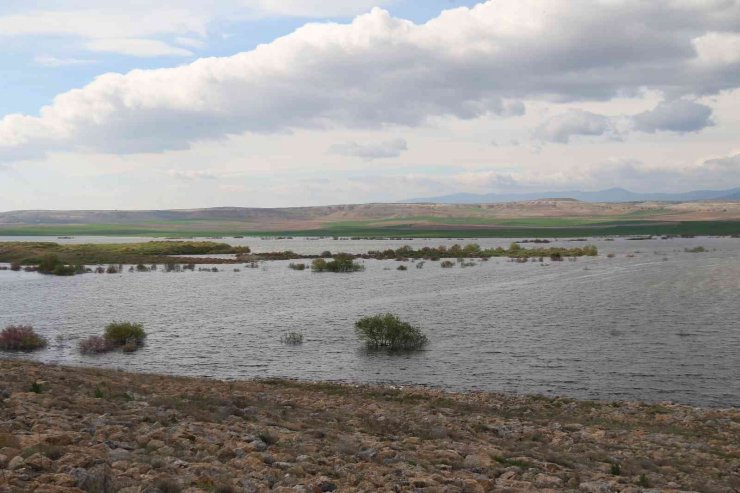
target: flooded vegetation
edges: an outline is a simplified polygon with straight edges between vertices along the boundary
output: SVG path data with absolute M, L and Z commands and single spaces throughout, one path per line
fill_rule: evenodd
M 87 266 L 104 274 L 62 277 L 0 269 L 0 326 L 28 324 L 50 344 L 32 353 L 3 352 L 0 356 L 52 362 L 226 378 L 281 377 L 433 385 L 453 390 L 479 390 L 555 394 L 581 398 L 669 400 L 702 405 L 737 405 L 739 344 L 737 332 L 740 248 L 737 238 L 656 238 L 634 242 L 623 238 L 595 239 L 575 243 L 550 239 L 546 248 L 597 247 L 599 255 L 560 258 L 525 256 L 461 257 L 472 253 L 511 249 L 512 240 L 476 240 L 479 250 L 455 239 L 402 241 L 310 239 L 227 239 L 236 246 L 249 246 L 253 253 L 291 250 L 307 260 L 260 260 L 232 265 L 199 263 L 213 254 L 170 262 L 163 260 L 119 265 Z M 423 330 L 429 341 L 420 351 L 393 355 L 368 350 L 353 326 L 358 319 L 388 312 Z M 142 322 L 147 331 L 146 343 L 130 354 L 116 349 L 98 358 L 94 353 L 107 347 L 103 330 L 112 319 Z M 348 261 L 362 265 L 365 270 L 346 274 L 312 273 L 309 265 L 316 257 L 331 263 L 339 251 L 349 251 Z M 280 342 L 281 336 L 292 331 L 305 336 L 300 346 Z M 428 259 L 396 256 L 443 253 L 441 247 L 459 257 Z M 81 354 L 79 343 L 95 335 L 89 354 Z M 387 252 L 388 259 L 362 258 L 370 251 Z M 700 246 L 707 251 L 699 255 L 684 251 Z M 305 265 L 303 272 L 289 267 L 290 263 Z M 452 268 L 439 268 L 446 261 Z

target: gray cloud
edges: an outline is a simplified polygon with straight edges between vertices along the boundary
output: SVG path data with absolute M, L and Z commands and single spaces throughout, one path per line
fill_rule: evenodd
M 662 102 L 652 110 L 641 113 L 632 117 L 636 129 L 644 132 L 653 133 L 657 131 L 666 131 L 682 133 L 698 131 L 713 124 L 711 119 L 712 111 L 708 106 L 688 100 L 681 99 L 673 101 Z
M 381 128 L 387 125 L 417 126 L 434 117 L 475 118 L 485 114 L 515 115 L 524 112 L 521 100 L 577 101 L 600 100 L 640 94 L 647 88 L 681 101 L 680 96 L 708 94 L 740 86 L 740 58 L 725 54 L 740 36 L 740 1 L 689 2 L 676 0 L 597 2 L 582 0 L 502 0 L 443 12 L 439 17 L 421 25 L 394 18 L 380 8 L 356 18 L 351 24 L 308 24 L 293 33 L 250 51 L 228 57 L 202 59 L 176 68 L 133 71 L 127 74 L 104 74 L 85 87 L 59 95 L 35 117 L 11 114 L 0 120 L 0 159 L 48 150 L 89 150 L 119 153 L 152 152 L 188 148 L 192 142 L 246 132 L 277 132 L 300 128 Z M 682 131 L 701 125 L 701 114 L 693 106 L 664 117 L 659 114 L 641 117 L 643 129 Z M 573 135 L 609 133 L 609 125 L 593 114 L 559 122 L 565 130 L 543 129 L 544 135 L 565 142 Z M 671 115 L 685 119 L 669 123 Z
M 704 162 L 704 165 L 709 168 L 714 168 L 722 170 L 728 170 L 733 169 L 733 172 L 737 172 L 732 168 L 736 168 L 740 169 L 740 154 L 736 154 L 731 156 L 726 157 L 709 159 Z
M 610 132 L 614 132 L 612 120 L 608 117 L 601 115 L 581 110 L 570 110 L 568 112 L 549 118 L 534 131 L 534 136 L 540 140 L 563 143 L 568 143 L 573 136 L 600 136 Z
M 571 110 L 549 118 L 533 131 L 533 136 L 542 141 L 568 143 L 573 136 L 602 136 L 606 135 L 613 139 L 620 139 L 631 131 L 639 131 L 649 133 L 660 131 L 678 133 L 697 132 L 715 123 L 711 119 L 712 109 L 706 105 L 684 99 L 669 101 L 663 101 L 651 110 L 634 115 L 607 116 L 581 110 Z
M 329 152 L 335 154 L 358 157 L 367 160 L 399 157 L 403 151 L 408 149 L 406 140 L 401 138 L 391 140 L 377 143 L 361 144 L 354 142 L 335 144 L 330 147 Z

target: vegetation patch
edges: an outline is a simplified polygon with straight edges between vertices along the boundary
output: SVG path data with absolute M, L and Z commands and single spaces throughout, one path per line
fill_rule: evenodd
M 10 325 L 0 332 L 0 349 L 4 350 L 19 351 L 29 351 L 44 348 L 47 344 L 47 340 L 43 337 L 37 334 L 31 326 L 15 325 Z
M 323 272 L 346 273 L 362 271 L 366 268 L 363 265 L 355 261 L 353 256 L 349 254 L 336 254 L 333 259 L 328 261 L 323 258 L 314 259 L 311 265 L 312 272 Z
M 420 329 L 400 320 L 397 315 L 386 313 L 388 314 L 376 315 L 362 318 L 355 323 L 355 329 L 358 336 L 369 348 L 385 348 L 393 350 L 411 350 L 420 349 L 428 343 L 428 337 L 422 333 Z
M 99 354 L 111 351 L 116 348 L 110 341 L 103 337 L 99 336 L 91 336 L 79 342 L 78 346 L 81 353 L 84 354 Z
M 105 327 L 105 339 L 115 346 L 122 346 L 131 343 L 138 345 L 142 345 L 147 333 L 143 330 L 143 325 L 139 323 L 123 322 L 112 322 Z
M 204 241 L 153 241 L 149 242 L 116 244 L 61 244 L 50 242 L 0 242 L 0 262 L 6 262 L 18 265 L 36 266 L 38 271 L 42 273 L 61 275 L 71 275 L 82 272 L 79 266 L 105 264 L 117 265 L 122 264 L 142 265 L 146 264 L 188 262 L 217 263 L 225 259 L 179 259 L 175 256 L 219 254 L 245 254 L 250 252 L 249 247 L 235 247 L 227 244 Z
M 298 332 L 289 332 L 282 335 L 280 339 L 282 343 L 290 345 L 299 345 L 303 343 L 304 337 L 302 333 Z

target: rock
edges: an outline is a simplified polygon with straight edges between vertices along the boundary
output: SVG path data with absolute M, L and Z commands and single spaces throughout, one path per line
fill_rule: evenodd
M 24 460 L 24 465 L 36 471 L 41 471 L 49 469 L 52 464 L 52 460 L 38 453 L 35 453 Z
M 579 484 L 579 489 L 588 493 L 608 493 L 612 491 L 611 485 L 609 483 L 601 481 L 592 481 L 588 482 L 583 482 Z
M 335 483 L 328 481 L 322 481 L 322 482 L 318 484 L 315 490 L 321 493 L 337 491 L 338 487 Z
M 111 450 L 107 453 L 111 462 L 126 461 L 130 460 L 131 453 L 124 449 L 117 449 Z
M 106 464 L 101 464 L 89 469 L 77 469 L 73 470 L 72 474 L 75 478 L 77 487 L 89 493 L 114 493 L 113 483 L 111 477 L 111 472 L 110 467 Z
M 463 463 L 465 468 L 474 469 L 481 469 L 489 466 L 492 460 L 487 456 L 480 454 L 471 454 L 466 456 Z
M 24 467 L 24 459 L 20 456 L 15 456 L 8 464 L 7 468 L 12 471 Z
M 356 455 L 360 458 L 368 461 L 371 460 L 377 456 L 378 452 L 377 450 L 373 448 L 369 448 L 361 451 Z
M 256 439 L 250 443 L 250 445 L 254 451 L 263 452 L 267 450 L 268 446 L 265 442 L 260 439 Z
M 8 458 L 6 455 L 0 454 L 0 468 L 5 468 L 8 462 Z
M 151 439 L 153 440 L 149 440 L 146 446 L 150 449 L 155 450 L 157 450 L 165 446 L 165 444 L 163 441 L 156 439 Z
M 539 488 L 556 488 L 562 486 L 562 479 L 556 476 L 552 476 L 540 473 L 536 476 L 534 481 L 536 486 Z

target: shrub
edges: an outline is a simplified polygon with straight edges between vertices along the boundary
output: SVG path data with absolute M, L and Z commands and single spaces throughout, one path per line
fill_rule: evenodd
M 78 271 L 77 267 L 71 265 L 57 264 L 51 272 L 51 274 L 59 276 L 71 276 L 75 275 Z
M 312 271 L 317 272 L 329 272 L 340 273 L 355 272 L 364 270 L 364 266 L 354 261 L 352 256 L 347 254 L 337 254 L 333 260 L 327 262 L 324 258 L 318 258 L 313 260 L 311 266 Z
M 290 332 L 282 335 L 280 339 L 281 342 L 286 344 L 293 345 L 299 345 L 303 343 L 304 337 L 302 333 L 296 332 Z
M 54 254 L 49 254 L 42 257 L 39 261 L 37 269 L 38 272 L 44 274 L 48 274 L 60 276 L 72 276 L 81 271 L 80 268 L 71 265 L 67 265 Z M 81 270 L 84 272 L 84 265 Z
M 133 345 L 137 347 L 141 345 L 146 336 L 142 324 L 127 322 L 112 322 L 105 327 L 105 339 L 114 346 L 120 346 Z
M 640 475 L 638 480 L 637 483 L 639 486 L 647 488 L 651 486 L 650 482 L 647 476 L 644 473 Z
M 34 329 L 30 326 L 12 325 L 5 328 L 0 334 L 0 349 L 7 350 L 13 350 L 28 351 L 42 348 L 47 345 L 47 340 L 35 333 Z
M 289 266 L 290 269 L 295 270 L 302 271 L 306 269 L 306 264 L 304 263 L 290 263 Z
M 108 352 L 114 349 L 114 345 L 104 337 L 98 336 L 91 336 L 83 340 L 78 345 L 79 349 L 82 354 L 98 354 Z
M 370 316 L 361 319 L 355 323 L 355 329 L 359 338 L 365 342 L 368 347 L 373 348 L 382 348 L 406 350 L 419 349 L 428 343 L 428 339 L 418 328 L 400 320 L 398 316 L 390 313 L 385 314 Z
M 443 268 L 450 268 L 454 267 L 455 263 L 451 261 L 447 260 L 440 262 L 440 266 Z

